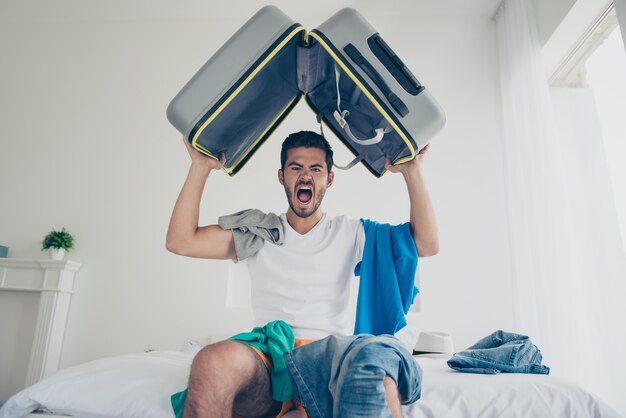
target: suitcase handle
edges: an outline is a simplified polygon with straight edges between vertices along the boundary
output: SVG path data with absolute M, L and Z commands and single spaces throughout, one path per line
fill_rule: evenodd
M 355 62 L 377 86 L 381 90 L 392 106 L 400 116 L 405 117 L 409 112 L 409 110 L 403 102 L 389 87 L 384 80 L 376 70 L 358 50 L 354 45 L 350 43 L 343 48 L 344 52 L 349 56 L 351 60 Z
M 424 88 L 402 61 L 386 43 L 378 33 L 368 38 L 368 44 L 371 50 L 378 59 L 404 89 L 408 93 L 416 97 Z

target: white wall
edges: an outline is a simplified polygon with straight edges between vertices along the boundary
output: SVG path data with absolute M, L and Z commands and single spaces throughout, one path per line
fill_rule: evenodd
M 62 367 L 103 356 L 140 351 L 148 346 L 159 349 L 177 348 L 187 339 L 206 341 L 210 334 L 231 332 L 247 325 L 249 312 L 225 309 L 227 262 L 188 259 L 167 253 L 163 244 L 170 213 L 190 164 L 179 135 L 167 122 L 164 111 L 169 101 L 201 64 L 247 19 L 248 15 L 223 20 L 218 16 L 200 19 L 22 20 L 0 24 L 0 242 L 10 247 L 10 257 L 27 258 L 43 257 L 38 244 L 49 228 L 66 226 L 76 237 L 77 249 L 68 256 L 81 264 L 68 323 Z M 450 331 L 461 349 L 495 329 L 512 327 L 511 289 L 503 175 L 495 23 L 486 16 L 422 15 L 408 4 L 396 15 L 366 15 L 443 106 L 449 119 L 446 130 L 436 138 L 424 168 L 440 226 L 441 254 L 421 261 L 422 309 L 412 320 L 412 326 L 425 330 Z M 217 216 L 250 207 L 279 212 L 286 208 L 283 193 L 276 180 L 280 141 L 291 131 L 316 128 L 314 116 L 303 102 L 235 178 L 213 173 L 202 207 L 201 223 L 215 222 Z M 344 213 L 399 223 L 407 219 L 408 203 L 402 177 L 389 175 L 378 181 L 360 166 L 338 175 L 335 184 L 326 196 L 325 209 L 332 214 Z M 289 5 L 289 14 L 310 28 L 321 22 Z M 350 159 L 344 146 L 333 138 L 339 164 Z
M 535 12 L 538 36 L 541 44 L 545 45 L 548 40 L 562 21 L 564 17 L 578 0 L 553 0 L 547 1 L 537 0 L 533 0 L 533 4 Z

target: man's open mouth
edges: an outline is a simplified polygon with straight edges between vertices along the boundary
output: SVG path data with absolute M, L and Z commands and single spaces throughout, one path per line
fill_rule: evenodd
M 308 204 L 311 200 L 313 195 L 313 191 L 312 186 L 308 185 L 298 185 L 296 189 L 296 196 L 298 201 L 303 204 Z

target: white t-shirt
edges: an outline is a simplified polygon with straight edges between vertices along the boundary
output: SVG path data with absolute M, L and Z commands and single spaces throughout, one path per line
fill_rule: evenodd
M 287 221 L 285 214 L 281 214 L 280 219 L 284 228 L 285 243 L 280 246 L 266 242 L 259 252 L 246 260 L 251 280 L 252 303 L 256 326 L 262 326 L 271 321 L 282 320 L 290 324 L 297 339 L 320 339 L 330 335 L 351 335 L 353 331 L 352 315 L 349 304 L 350 294 L 350 284 L 354 277 L 354 267 L 361 260 L 365 238 L 361 220 L 340 216 L 330 219 L 325 213 L 322 218 L 312 230 L 303 235 L 293 230 Z

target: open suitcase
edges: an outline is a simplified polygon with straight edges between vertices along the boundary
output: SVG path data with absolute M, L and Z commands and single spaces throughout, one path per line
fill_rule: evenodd
M 378 178 L 384 173 L 386 158 L 397 164 L 412 159 L 445 124 L 445 115 L 442 109 L 371 25 L 355 9 L 342 9 L 317 28 L 307 33 L 304 27 L 295 22 L 274 6 L 266 6 L 259 11 L 218 50 L 173 99 L 167 110 L 167 118 L 190 141 L 194 148 L 213 158 L 224 152 L 226 159 L 224 170 L 232 176 L 239 171 L 303 96 L 318 118 L 335 133 L 356 157 L 353 163 L 361 162 Z

